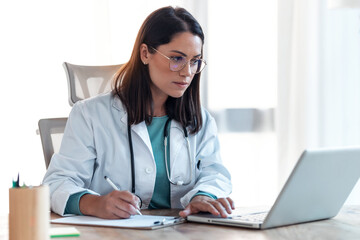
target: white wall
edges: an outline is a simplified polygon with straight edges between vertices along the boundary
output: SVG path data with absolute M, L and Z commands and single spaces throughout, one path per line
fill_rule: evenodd
M 59 117 L 67 117 L 71 108 L 68 103 L 68 94 L 66 78 L 62 64 L 65 61 L 76 64 L 89 65 L 101 65 L 122 63 L 128 61 L 138 29 L 147 15 L 154 10 L 162 6 L 173 5 L 191 6 L 191 1 L 151 1 L 141 0 L 125 2 L 121 1 L 93 0 L 57 0 L 53 1 L 41 0 L 0 1 L 0 60 L 2 83 L 0 98 L 0 103 L 1 119 L 0 117 L 1 160 L 3 167 L 0 168 L 0 213 L 8 211 L 8 189 L 12 184 L 12 180 L 20 172 L 20 181 L 30 185 L 39 185 L 45 172 L 45 167 L 40 139 L 36 132 L 38 120 L 42 118 Z
M 30 185 L 38 185 L 42 180 L 45 170 L 40 138 L 36 133 L 38 120 L 42 118 L 66 117 L 71 109 L 68 103 L 68 98 L 66 78 L 62 65 L 64 61 L 76 64 L 91 65 L 102 65 L 123 63 L 129 58 L 138 29 L 147 15 L 154 10 L 162 6 L 177 5 L 185 7 L 190 11 L 196 7 L 193 13 L 205 30 L 208 53 L 212 53 L 212 60 L 207 58 L 208 64 L 204 76 L 210 71 L 213 76 L 203 80 L 203 85 L 209 84 L 209 108 L 216 109 L 238 107 L 274 107 L 276 74 L 273 72 L 275 63 L 274 59 L 276 38 L 276 29 L 267 44 L 261 48 L 274 52 L 270 56 L 262 51 L 262 56 L 253 53 L 250 49 L 257 49 L 265 42 L 261 40 L 261 31 L 250 33 L 254 27 L 246 21 L 251 18 L 252 24 L 258 28 L 262 27 L 262 20 L 249 13 L 258 11 L 257 4 L 228 0 L 221 3 L 204 1 L 180 0 L 139 0 L 126 2 L 111 0 L 57 0 L 53 1 L 39 0 L 0 1 L 0 53 L 2 84 L 2 91 L 0 95 L 1 113 L 1 142 L 2 162 L 5 167 L 0 168 L 0 194 L 5 197 L 0 198 L 0 213 L 8 211 L 8 190 L 13 180 L 20 172 L 20 181 Z M 276 184 L 276 150 L 274 134 L 236 134 L 222 133 L 220 137 L 224 162 L 232 173 L 235 188 L 232 196 L 242 205 L 265 203 L 272 199 Z M 241 22 L 230 35 L 229 29 L 222 29 L 228 22 L 225 16 L 230 17 L 232 22 L 238 21 L 236 13 L 241 12 Z M 268 78 L 252 75 L 254 69 L 265 64 L 268 68 L 262 74 Z M 229 87 L 234 90 L 240 89 L 239 99 L 227 99 Z M 232 52 L 230 45 L 226 38 L 238 39 L 237 51 Z M 209 11 L 209 22 L 213 27 L 212 32 L 208 32 L 204 11 Z M 234 57 L 239 63 L 233 62 L 232 68 L 226 68 L 226 60 Z M 271 87 L 271 91 L 255 88 L 262 82 Z M 276 13 L 264 10 L 261 15 L 268 13 L 274 17 Z M 276 28 L 276 20 L 273 18 L 269 23 Z M 272 169 L 264 178 L 263 174 L 267 168 Z M 237 79 L 231 79 L 240 72 L 243 74 Z M 260 163 L 265 166 L 260 170 L 256 168 Z M 253 46 L 251 38 L 258 38 Z M 213 100 L 222 98 L 222 102 Z M 267 97 L 261 99 L 265 92 Z M 230 9 L 230 5 L 237 6 Z M 263 177 L 267 184 L 263 184 Z M 218 17 L 221 12 L 224 16 Z
M 190 8 L 194 6 L 191 0 L 177 1 L 161 0 L 153 1 L 139 0 L 126 2 L 107 0 L 56 0 L 52 1 L 40 0 L 0 1 L 0 71 L 2 78 L 2 92 L 0 96 L 1 122 L 0 126 L 1 154 L 3 167 L 0 168 L 0 213 L 6 213 L 8 209 L 8 189 L 11 185 L 11 180 L 20 172 L 22 179 L 28 184 L 37 185 L 41 182 L 45 169 L 40 139 L 36 132 L 38 119 L 56 117 L 66 117 L 71 109 L 68 102 L 66 77 L 62 65 L 64 61 L 77 64 L 92 65 L 115 64 L 122 63 L 128 60 L 138 30 L 145 17 L 156 8 L 167 5 L 178 5 Z M 225 0 L 220 3 L 215 1 L 207 2 L 209 6 L 199 12 L 209 10 L 209 20 L 212 30 L 205 26 L 208 50 L 208 83 L 208 106 L 212 109 L 247 107 L 267 108 L 276 106 L 276 30 L 276 1 L 257 1 L 249 2 L 230 0 Z M 223 161 L 232 173 L 235 188 L 232 196 L 237 199 L 240 206 L 246 205 L 269 204 L 276 197 L 277 189 L 276 137 L 274 133 L 250 133 L 246 134 L 220 133 L 220 137 Z M 203 16 L 195 15 L 204 26 Z M 258 4 L 267 5 L 262 9 L 258 9 Z M 230 22 L 230 29 L 225 27 Z M 196 6 L 202 5 L 200 0 Z M 226 15 L 220 17 L 220 12 Z M 234 90 L 233 94 L 227 93 Z

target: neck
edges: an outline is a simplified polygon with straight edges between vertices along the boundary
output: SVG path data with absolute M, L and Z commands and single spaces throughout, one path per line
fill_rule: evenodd
M 154 109 L 153 116 L 156 117 L 161 117 L 166 115 L 166 111 L 164 107 L 160 109 Z
M 159 117 L 164 116 L 168 113 L 166 113 L 165 103 L 168 97 L 167 95 L 157 95 L 153 94 L 153 116 L 155 117 Z

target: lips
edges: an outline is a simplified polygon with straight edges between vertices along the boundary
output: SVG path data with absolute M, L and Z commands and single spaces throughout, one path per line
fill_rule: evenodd
M 184 88 L 185 88 L 189 86 L 189 83 L 185 82 L 175 82 L 173 83 L 179 87 Z

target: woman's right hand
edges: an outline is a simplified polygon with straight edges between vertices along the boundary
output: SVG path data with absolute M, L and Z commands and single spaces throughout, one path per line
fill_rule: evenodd
M 79 206 L 81 213 L 85 215 L 89 215 L 98 217 L 106 219 L 111 219 L 128 218 L 132 215 L 137 215 L 136 209 L 140 210 L 139 209 L 140 200 L 137 196 L 133 194 L 128 191 L 120 191 L 114 190 L 108 194 L 103 196 L 88 194 L 83 195 L 80 199 Z

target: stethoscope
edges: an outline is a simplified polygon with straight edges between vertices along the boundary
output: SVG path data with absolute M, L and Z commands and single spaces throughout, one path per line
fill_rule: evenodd
M 168 126 L 171 121 L 171 117 L 166 121 L 164 131 L 164 136 L 165 158 L 165 164 L 167 176 L 168 179 L 171 184 L 180 186 L 182 185 L 186 185 L 190 184 L 193 177 L 192 165 L 192 161 L 190 149 L 190 144 L 188 138 L 188 133 L 185 127 L 183 126 L 184 139 L 185 139 L 187 145 L 187 149 L 189 162 L 190 176 L 187 180 L 186 182 L 185 182 L 181 180 L 175 181 L 171 178 L 168 166 L 167 149 L 167 145 L 169 134 L 168 130 Z M 128 123 L 128 137 L 130 153 L 131 163 L 132 185 L 132 193 L 135 193 L 135 174 L 134 157 L 132 140 L 131 127 Z

